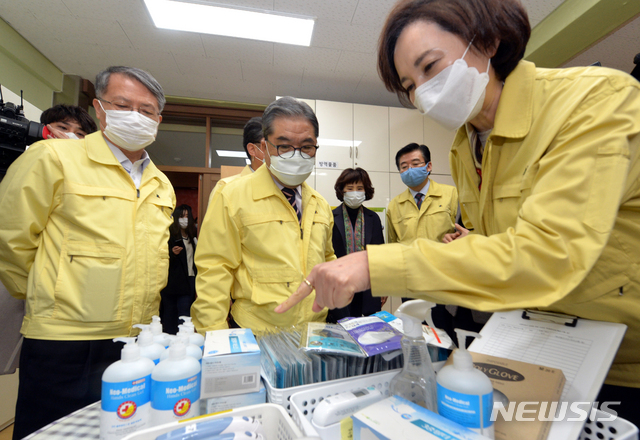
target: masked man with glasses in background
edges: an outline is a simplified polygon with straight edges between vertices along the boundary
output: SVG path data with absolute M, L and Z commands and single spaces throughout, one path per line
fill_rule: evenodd
M 196 285 L 198 296 L 191 310 L 194 323 L 200 332 L 236 326 L 257 331 L 292 325 L 310 321 L 324 321 L 328 311 L 311 312 L 314 294 L 285 314 L 276 314 L 273 308 L 292 294 L 316 264 L 335 259 L 332 243 L 333 215 L 329 204 L 320 194 L 304 183 L 313 170 L 317 148 L 318 122 L 314 113 L 307 104 L 290 97 L 284 97 L 270 104 L 263 113 L 262 122 L 264 138 L 260 144 L 265 158 L 265 166 L 260 167 L 251 175 L 228 183 L 212 201 L 202 224 L 195 261 L 198 270 Z M 226 322 L 232 295 L 234 301 L 231 310 L 230 325 Z
M 168 241 L 175 196 L 169 180 L 150 160 L 144 148 L 154 142 L 165 100 L 162 88 L 150 74 L 139 69 L 126 67 L 110 67 L 96 76 L 96 98 L 93 102 L 101 130 L 80 139 L 49 139 L 34 144 L 12 164 L 0 186 L 0 280 L 14 297 L 25 299 L 26 311 L 21 330 L 24 337 L 20 361 L 19 389 L 13 438 L 20 439 L 59 418 L 100 399 L 102 373 L 112 363 L 120 359 L 121 345 L 112 342 L 112 338 L 132 336 L 138 332 L 131 324 L 149 323 L 158 310 L 161 290 L 166 284 L 169 264 Z

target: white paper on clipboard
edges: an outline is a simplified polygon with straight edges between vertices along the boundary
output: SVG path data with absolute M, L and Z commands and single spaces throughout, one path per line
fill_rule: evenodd
M 480 333 L 482 337 L 474 340 L 469 349 L 471 351 L 549 367 L 562 369 L 566 382 L 560 401 L 575 402 L 593 402 L 597 396 L 621 342 L 627 327 L 623 324 L 579 319 L 575 328 L 555 323 L 522 319 L 522 310 L 515 311 L 494 313 Z M 567 440 L 578 439 L 584 423 L 576 422 L 553 422 L 548 440 L 562 439 Z

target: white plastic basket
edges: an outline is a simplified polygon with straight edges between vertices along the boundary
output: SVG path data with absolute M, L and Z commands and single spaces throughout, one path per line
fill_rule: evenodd
M 350 384 L 363 378 L 375 377 L 383 375 L 391 375 L 391 377 L 401 371 L 401 369 L 395 369 L 390 371 L 368 374 L 360 376 L 346 378 L 293 387 L 285 388 L 276 388 L 272 386 L 266 376 L 263 375 L 265 386 L 267 390 L 267 398 L 268 402 L 280 405 L 291 415 L 293 416 L 292 408 L 290 403 L 290 399 L 293 394 L 303 391 L 311 391 L 328 386 L 334 385 L 342 391 L 347 391 L 346 384 Z
M 628 421 L 619 417 L 611 421 L 599 421 L 597 420 L 609 418 L 607 413 L 598 409 L 594 422 L 588 419 L 578 440 L 639 440 L 639 430 L 635 425 Z
M 353 391 L 371 386 L 375 386 L 385 397 L 389 396 L 389 385 L 392 378 L 399 370 L 388 372 L 359 376 L 345 383 L 346 380 L 326 382 L 317 385 L 323 385 L 299 391 L 290 396 L 291 411 L 293 419 L 304 433 L 308 437 L 319 436 L 323 439 L 333 439 L 340 438 L 340 429 L 339 424 L 324 428 L 318 428 L 311 424 L 314 410 L 321 401 L 330 396 L 344 392 Z M 598 410 L 594 421 L 587 420 L 582 432 L 578 440 L 640 440 L 638 428 L 630 422 L 619 417 L 612 421 L 598 421 L 610 417 L 602 411 Z
M 352 391 L 366 387 L 373 386 L 382 393 L 384 397 L 389 397 L 389 387 L 391 380 L 400 370 L 393 370 L 391 371 L 365 375 L 336 381 L 325 382 L 318 384 L 314 388 L 301 390 L 290 396 L 291 412 L 293 419 L 304 433 L 308 436 L 320 436 L 324 439 L 335 439 L 340 438 L 340 430 L 339 426 L 334 426 L 321 429 L 314 427 L 311 423 L 313 412 L 318 404 L 327 397 L 343 392 Z
M 264 431 L 265 438 L 272 440 L 289 440 L 298 439 L 304 436 L 300 430 L 282 407 L 274 404 L 259 404 L 194 418 L 180 422 L 174 422 L 136 432 L 125 437 L 123 440 L 155 440 L 158 436 L 171 431 L 179 427 L 183 427 L 187 425 L 209 420 L 233 416 L 242 416 L 255 417 L 261 421 Z

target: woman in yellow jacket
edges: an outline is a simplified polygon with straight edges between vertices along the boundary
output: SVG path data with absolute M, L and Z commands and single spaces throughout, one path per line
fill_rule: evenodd
M 391 11 L 380 40 L 378 67 L 386 87 L 444 126 L 457 130 L 450 156 L 452 175 L 458 188 L 464 224 L 474 229 L 472 235 L 444 244 L 418 239 L 411 247 L 397 244 L 369 247 L 366 251 L 317 267 L 308 279 L 316 288 L 316 307 L 342 307 L 352 293 L 371 287 L 374 295 L 409 296 L 491 312 L 526 307 L 563 312 L 590 319 L 625 323 L 628 328 L 599 400 L 623 401 L 616 410 L 623 417 L 638 421 L 640 394 L 640 192 L 640 82 L 621 72 L 602 68 L 540 69 L 522 59 L 530 32 L 527 14 L 517 0 L 403 0 Z M 310 289 L 300 286 L 299 296 Z

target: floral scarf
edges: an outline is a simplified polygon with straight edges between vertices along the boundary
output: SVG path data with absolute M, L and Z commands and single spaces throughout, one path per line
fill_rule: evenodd
M 346 244 L 345 245 L 346 253 L 349 254 L 355 252 L 365 250 L 364 224 L 363 211 L 362 205 L 359 209 L 355 224 L 355 229 L 353 226 L 346 208 L 344 204 L 342 205 Z

